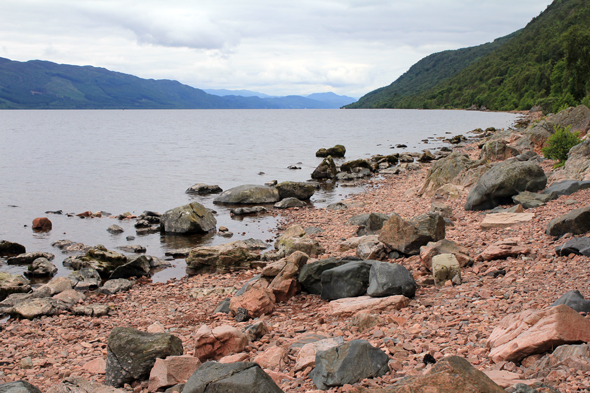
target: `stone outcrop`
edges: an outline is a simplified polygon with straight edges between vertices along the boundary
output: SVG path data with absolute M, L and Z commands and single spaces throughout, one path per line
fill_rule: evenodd
M 189 378 L 182 391 L 184 393 L 202 393 L 213 392 L 236 393 L 283 393 L 270 376 L 262 370 L 260 366 L 255 363 L 246 362 L 226 363 L 207 362 L 197 369 L 197 371 Z
M 388 364 L 389 358 L 386 353 L 379 349 L 372 346 L 368 341 L 362 340 L 354 340 L 347 343 L 329 349 L 325 351 L 319 351 L 316 355 L 315 368 L 312 373 L 311 377 L 316 387 L 326 391 L 329 387 L 340 386 L 347 384 L 353 384 L 363 379 L 382 376 L 389 371 Z
M 238 270 L 250 269 L 252 266 L 252 262 L 260 260 L 260 255 L 251 251 L 247 244 L 242 241 L 236 241 L 216 246 L 208 246 L 198 247 L 191 250 L 186 260 L 186 271 L 188 275 L 193 275 L 208 272 L 212 272 L 223 273 Z
M 244 185 L 235 187 L 225 191 L 212 201 L 217 204 L 257 204 L 274 203 L 279 201 L 279 191 L 273 187 L 257 185 Z
M 402 295 L 409 298 L 413 298 L 415 294 L 417 287 L 416 283 L 411 273 L 404 267 L 396 263 L 379 262 L 374 261 L 371 266 L 369 276 L 369 284 L 367 290 L 367 295 L 374 297 L 380 297 L 396 295 Z
M 440 214 L 428 213 L 417 216 L 408 221 L 403 219 L 399 215 L 394 213 L 385 223 L 378 239 L 383 243 L 392 249 L 407 255 L 417 255 L 420 251 L 420 247 L 432 242 L 436 242 L 445 238 L 445 223 L 444 219 Z
M 202 205 L 197 202 L 193 202 L 167 211 L 160 217 L 160 225 L 163 232 L 183 235 L 203 233 L 207 233 L 215 230 L 217 222 L 211 211 L 207 209 Z
M 584 318 L 571 308 L 565 305 L 560 305 L 542 310 L 527 310 L 517 314 L 512 314 L 504 317 L 493 331 L 487 341 L 487 346 L 490 350 L 490 357 L 494 362 L 507 361 L 518 361 L 530 355 L 544 352 L 560 345 L 581 342 L 590 342 L 590 321 Z
M 469 170 L 482 165 L 481 161 L 470 160 L 467 156 L 454 152 L 448 156 L 437 161 L 429 170 L 425 181 L 422 187 L 418 192 L 419 196 L 425 195 L 427 196 L 431 196 L 440 188 L 448 184 L 461 185 L 459 179 L 461 173 L 465 173 Z
M 546 233 L 550 236 L 561 236 L 567 233 L 571 233 L 575 235 L 584 234 L 590 231 L 590 207 L 575 209 L 564 215 L 553 219 L 549 222 Z
M 337 169 L 335 164 L 331 156 L 327 156 L 318 166 L 311 175 L 311 179 L 331 179 L 335 178 L 337 173 Z
M 467 197 L 467 201 L 465 205 L 465 210 L 487 210 L 503 204 L 512 203 L 512 197 L 524 191 L 528 191 L 535 192 L 544 189 L 547 183 L 547 178 L 542 168 L 536 164 L 529 162 L 522 162 L 515 160 L 507 160 L 497 164 L 483 174 L 476 184 L 471 190 Z
M 329 310 L 332 315 L 341 317 L 346 316 L 351 316 L 361 311 L 370 313 L 379 312 L 386 310 L 398 310 L 407 307 L 409 304 L 409 299 L 402 295 L 398 295 L 394 296 L 377 298 L 368 296 L 362 296 L 351 298 L 344 298 L 331 301 L 328 306 Z
M 179 356 L 183 354 L 182 342 L 178 337 L 165 333 L 154 334 L 142 332 L 133 328 L 126 328 L 118 327 L 113 329 L 108 338 L 105 384 L 116 387 L 121 387 L 126 383 L 130 383 L 139 380 L 148 380 L 150 372 L 157 358 L 165 358 L 169 356 Z
M 242 352 L 248 343 L 248 337 L 236 328 L 228 325 L 223 325 L 213 329 L 203 324 L 196 333 L 195 342 L 195 356 L 202 362 L 212 359 L 217 360 L 227 355 Z
M 299 199 L 300 200 L 307 200 L 311 198 L 315 192 L 316 187 L 310 183 L 286 181 L 278 184 L 274 187 L 278 190 L 280 199 L 290 198 L 290 197 Z

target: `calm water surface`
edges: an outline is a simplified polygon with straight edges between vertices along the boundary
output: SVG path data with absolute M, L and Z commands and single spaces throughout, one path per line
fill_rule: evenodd
M 405 151 L 419 151 L 443 146 L 441 141 L 431 140 L 428 145 L 421 141 L 426 138 L 463 134 L 475 128 L 508 127 L 516 118 L 513 114 L 458 111 L 382 110 L 139 110 L 11 111 L 3 110 L 0 115 L 0 239 L 21 243 L 30 251 L 52 251 L 61 276 L 71 273 L 61 265 L 66 256 L 50 244 L 57 240 L 66 239 L 91 245 L 103 244 L 110 249 L 125 245 L 140 244 L 147 247 L 148 254 L 163 258 L 166 250 L 203 244 L 217 244 L 252 237 L 264 240 L 272 238 L 276 220 L 272 217 L 251 217 L 232 219 L 227 208 L 212 205 L 213 196 L 202 197 L 187 195 L 184 190 L 196 183 L 217 184 L 225 190 L 243 184 L 262 184 L 269 181 L 306 181 L 321 159 L 315 157 L 316 149 L 341 144 L 347 146 L 346 160 L 403 151 L 392 147 L 400 143 L 409 146 Z M 87 210 L 141 214 L 145 209 L 162 212 L 195 200 L 217 211 L 218 226 L 227 226 L 235 235 L 231 240 L 214 235 L 188 238 L 155 234 L 139 237 L 128 243 L 126 236 L 135 235 L 134 223 L 107 218 L 86 219 L 44 214 L 47 210 L 79 213 Z M 311 200 L 319 208 L 363 189 L 330 187 L 317 193 Z M 184 275 L 184 260 L 175 260 L 174 267 L 155 274 L 155 282 Z M 31 224 L 34 217 L 48 216 L 54 224 L 50 233 L 32 233 Z M 0 270 L 21 273 L 26 269 L 22 266 L 8 266 L 0 258 Z M 111 236 L 106 230 L 112 223 L 123 226 L 125 233 Z M 288 170 L 288 165 L 298 165 L 302 170 Z

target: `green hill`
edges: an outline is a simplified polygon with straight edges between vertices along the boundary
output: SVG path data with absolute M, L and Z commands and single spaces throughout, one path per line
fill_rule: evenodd
M 555 0 L 547 9 L 529 23 L 525 28 L 490 52 L 470 64 L 462 70 L 449 78 L 434 82 L 434 86 L 421 90 L 416 86 L 402 94 L 383 96 L 371 107 L 386 108 L 467 108 L 474 105 L 494 110 L 530 109 L 533 105 L 541 105 L 547 111 L 557 111 L 561 108 L 581 103 L 590 104 L 589 90 L 590 70 L 590 3 L 586 0 Z M 428 78 L 431 84 L 444 71 L 438 71 Z M 375 91 L 362 98 L 359 102 L 368 96 L 379 93 Z
M 482 45 L 456 50 L 448 50 L 427 56 L 414 65 L 394 82 L 388 86 L 373 91 L 360 98 L 357 102 L 346 106 L 346 108 L 396 108 L 405 98 L 430 89 L 445 80 L 457 74 L 476 61 L 495 50 L 521 31 L 512 34 Z

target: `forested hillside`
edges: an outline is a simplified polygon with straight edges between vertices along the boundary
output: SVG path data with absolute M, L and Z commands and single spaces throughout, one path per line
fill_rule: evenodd
M 590 70 L 590 3 L 586 0 L 555 0 L 545 11 L 535 18 L 519 33 L 488 54 L 474 62 L 460 72 L 428 89 L 422 91 L 414 90 L 406 93 L 403 97 L 389 96 L 380 100 L 372 107 L 391 108 L 467 108 L 473 105 L 494 110 L 530 109 L 534 105 L 542 105 L 544 110 L 557 112 L 561 108 L 581 103 L 590 104 L 589 92 Z

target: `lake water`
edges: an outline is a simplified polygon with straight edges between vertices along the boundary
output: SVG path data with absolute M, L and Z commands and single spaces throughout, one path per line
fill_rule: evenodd
M 213 245 L 251 237 L 264 240 L 272 238 L 276 220 L 272 217 L 248 217 L 232 219 L 227 208 L 212 205 L 213 196 L 202 197 L 186 194 L 184 190 L 196 183 L 216 184 L 225 190 L 243 184 L 263 184 L 269 181 L 306 181 L 321 159 L 314 156 L 319 148 L 342 144 L 346 146 L 346 160 L 404 151 L 418 151 L 442 146 L 442 142 L 433 139 L 426 145 L 422 139 L 463 134 L 475 128 L 509 127 L 517 117 L 513 114 L 459 111 L 385 110 L 81 110 L 12 111 L 3 110 L 0 114 L 0 239 L 21 243 L 30 251 L 46 251 L 57 255 L 53 262 L 60 269 L 59 276 L 71 273 L 61 265 L 67 255 L 50 245 L 54 241 L 66 239 L 90 245 L 102 244 L 111 250 L 123 245 L 138 244 L 147 247 L 147 254 L 163 258 L 166 250 L 203 244 Z M 217 211 L 218 226 L 227 226 L 235 235 L 230 240 L 216 235 L 184 237 L 155 234 L 139 237 L 128 243 L 126 236 L 135 235 L 134 221 L 121 221 L 110 218 L 83 219 L 44 213 L 59 210 L 68 213 L 106 211 L 116 215 L 127 212 L 139 215 L 145 210 L 162 212 L 195 200 Z M 315 206 L 322 207 L 363 189 L 357 188 L 325 187 L 311 198 Z M 156 274 L 152 279 L 159 281 L 184 275 L 184 260 L 175 260 L 174 266 Z M 34 233 L 31 228 L 32 219 L 46 215 L 53 222 L 53 230 L 47 233 Z M 0 271 L 22 273 L 26 267 L 6 265 L 0 258 Z M 125 233 L 113 236 L 105 230 L 112 224 L 123 226 Z M 397 144 L 407 144 L 407 149 L 391 149 Z M 288 170 L 288 165 L 298 165 L 302 170 Z

